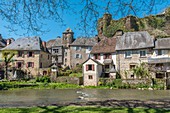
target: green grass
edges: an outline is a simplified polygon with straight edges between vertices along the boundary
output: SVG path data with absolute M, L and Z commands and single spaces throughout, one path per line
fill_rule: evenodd
M 145 108 L 119 108 L 103 107 L 86 106 L 67 106 L 61 107 L 53 106 L 49 106 L 47 107 L 38 107 L 22 108 L 0 108 L 0 113 L 170 113 L 170 110 L 161 109 Z

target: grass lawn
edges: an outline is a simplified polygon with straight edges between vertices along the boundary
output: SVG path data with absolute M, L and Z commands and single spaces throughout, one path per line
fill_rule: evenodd
M 46 107 L 38 107 L 22 108 L 0 108 L 0 113 L 170 113 L 170 110 L 160 109 L 143 108 L 116 108 L 104 107 L 100 107 L 84 106 L 67 106 L 61 107 L 53 106 L 50 106 Z

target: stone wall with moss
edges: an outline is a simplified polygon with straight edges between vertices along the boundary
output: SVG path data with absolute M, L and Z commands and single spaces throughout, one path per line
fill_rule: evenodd
M 153 15 L 147 16 L 143 18 L 139 18 L 131 15 L 124 18 L 122 18 L 118 20 L 113 20 L 111 14 L 104 14 L 103 17 L 98 20 L 98 24 L 97 28 L 99 37 L 103 35 L 107 37 L 111 37 L 114 36 L 115 32 L 118 30 L 123 30 L 124 32 L 131 31 L 148 31 L 150 34 L 155 36 L 156 37 L 164 38 L 165 37 L 169 37 L 170 35 L 170 8 L 167 8 L 165 12 L 163 14 Z

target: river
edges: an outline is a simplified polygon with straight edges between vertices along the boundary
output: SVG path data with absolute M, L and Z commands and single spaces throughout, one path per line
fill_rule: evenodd
M 74 102 L 90 101 L 101 100 L 115 99 L 116 100 L 145 100 L 164 99 L 170 99 L 170 90 L 145 90 L 125 89 L 17 89 L 15 90 L 6 90 L 0 91 L 0 105 L 1 107 L 6 106 L 20 106 L 45 105 L 49 105 L 57 103 Z

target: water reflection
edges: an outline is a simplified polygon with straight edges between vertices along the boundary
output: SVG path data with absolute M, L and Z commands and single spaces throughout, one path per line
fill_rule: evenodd
M 46 89 L 42 90 L 38 89 L 20 89 L 18 90 L 14 90 L 0 91 L 0 104 L 1 106 L 6 105 L 33 105 L 31 104 L 38 105 L 42 105 L 53 104 L 63 102 L 70 102 L 81 101 L 104 100 L 108 99 L 125 100 L 133 99 L 134 100 L 142 100 L 161 99 L 170 99 L 170 90 L 158 90 L 152 91 L 146 90 L 142 90 L 126 89 L 128 90 L 122 89 L 115 90 L 105 89 Z

